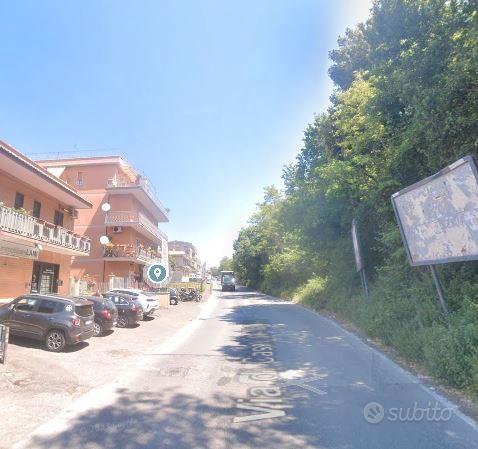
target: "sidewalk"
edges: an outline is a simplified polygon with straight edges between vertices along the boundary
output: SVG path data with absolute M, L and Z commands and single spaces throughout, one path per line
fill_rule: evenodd
M 122 329 L 116 328 L 112 334 L 91 339 L 85 343 L 69 348 L 64 353 L 51 353 L 43 349 L 42 343 L 12 336 L 8 351 L 7 365 L 0 365 L 0 391 L 2 391 L 2 407 L 4 412 L 0 424 L 0 433 L 2 437 L 0 449 L 6 449 L 25 437 L 41 424 L 51 419 L 75 399 L 95 387 L 112 383 L 116 378 L 127 370 L 135 370 L 141 359 L 198 315 L 206 300 L 200 303 L 188 302 L 162 309 L 153 319 L 142 321 L 138 327 Z M 158 381 L 152 377 L 151 382 Z

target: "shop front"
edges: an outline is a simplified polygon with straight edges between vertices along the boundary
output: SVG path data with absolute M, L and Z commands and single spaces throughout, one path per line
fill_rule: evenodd
M 46 294 L 53 293 L 68 294 L 67 288 L 69 272 L 70 256 L 54 253 L 49 251 L 41 250 L 36 246 L 32 245 L 4 240 L 0 239 L 0 299 L 11 299 L 26 293 L 37 293 Z
M 51 293 L 58 293 L 58 289 L 59 285 L 62 281 L 59 280 L 59 274 L 60 266 L 61 265 L 35 261 L 33 264 L 33 269 L 31 285 L 31 292 L 34 293 L 46 294 Z

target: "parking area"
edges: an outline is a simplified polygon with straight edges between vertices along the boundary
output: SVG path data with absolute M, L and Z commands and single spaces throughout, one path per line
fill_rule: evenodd
M 192 302 L 183 302 L 176 306 L 161 309 L 152 317 L 131 328 L 117 328 L 105 336 L 97 337 L 71 347 L 60 353 L 46 351 L 42 343 L 17 337 L 11 337 L 8 352 L 7 365 L 0 365 L 0 383 L 2 414 L 0 422 L 0 449 L 11 448 L 14 443 L 29 433 L 40 424 L 52 418 L 73 400 L 91 389 L 111 382 L 126 371 L 133 370 L 143 357 L 155 349 L 191 320 L 196 317 L 207 298 L 200 303 Z

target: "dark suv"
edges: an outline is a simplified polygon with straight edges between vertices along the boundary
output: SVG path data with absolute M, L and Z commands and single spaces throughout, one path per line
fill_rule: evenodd
M 122 327 L 133 326 L 143 319 L 143 310 L 138 300 L 133 296 L 125 294 L 113 292 L 102 295 L 106 298 L 112 301 L 118 311 L 117 327 Z
M 94 316 L 92 303 L 84 299 L 64 297 L 55 295 L 26 294 L 17 298 L 9 304 L 0 307 L 0 323 L 7 325 L 10 329 L 10 334 L 44 341 L 46 347 L 49 351 L 60 352 L 68 345 L 75 344 L 88 339 L 94 335 Z
M 115 325 L 116 327 L 118 316 L 118 311 L 114 304 L 110 299 L 98 296 L 81 296 L 81 298 L 85 299 L 93 303 L 94 317 L 94 337 L 103 335 L 105 331 L 113 329 Z

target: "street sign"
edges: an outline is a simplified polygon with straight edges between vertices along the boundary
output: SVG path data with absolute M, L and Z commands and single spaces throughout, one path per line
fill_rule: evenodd
M 27 259 L 37 260 L 39 255 L 40 249 L 36 246 L 31 246 L 20 243 L 1 240 L 0 243 L 0 255 L 8 257 Z
M 394 194 L 391 198 L 409 261 L 412 266 L 437 264 L 478 259 L 478 173 L 473 157 L 467 156 L 450 165 L 437 173 Z
M 155 286 L 160 286 L 168 281 L 169 273 L 168 267 L 160 263 L 155 263 L 150 265 L 145 266 L 144 273 L 144 277 L 147 282 Z

